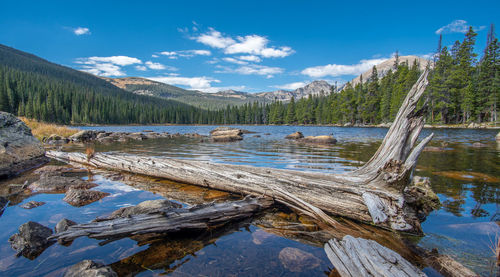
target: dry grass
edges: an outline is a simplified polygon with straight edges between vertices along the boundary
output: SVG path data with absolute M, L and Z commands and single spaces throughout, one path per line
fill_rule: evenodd
M 19 118 L 31 129 L 34 136 L 40 140 L 44 137 L 47 137 L 53 134 L 60 135 L 58 136 L 68 137 L 78 132 L 78 129 L 72 129 L 65 126 L 48 123 L 41 122 L 23 117 Z

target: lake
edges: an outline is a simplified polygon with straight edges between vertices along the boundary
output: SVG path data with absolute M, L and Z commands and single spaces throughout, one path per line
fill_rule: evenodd
M 321 241 L 302 235 L 320 230 L 307 220 L 282 207 L 271 210 L 259 218 L 237 224 L 211 234 L 200 234 L 193 238 L 169 237 L 143 245 L 130 238 L 99 245 L 99 241 L 81 237 L 68 246 L 54 244 L 33 260 L 16 256 L 7 241 L 20 225 L 31 220 L 52 228 L 62 217 L 78 222 L 85 222 L 122 207 L 134 205 L 146 200 L 166 198 L 187 205 L 239 198 L 236 196 L 159 179 L 128 175 L 117 180 L 108 172 L 96 170 L 89 174 L 83 174 L 81 178 L 89 178 L 98 185 L 95 189 L 111 193 L 108 197 L 83 207 L 74 207 L 61 200 L 65 194 L 39 194 L 22 197 L 12 202 L 0 218 L 2 229 L 0 236 L 0 276 L 60 276 L 66 267 L 85 259 L 91 259 L 108 264 L 121 275 L 154 276 L 164 274 L 175 276 L 328 276 L 332 267 L 322 249 Z M 441 147 L 422 153 L 414 175 L 429 177 L 433 188 L 441 200 L 442 207 L 430 214 L 422 225 L 426 236 L 409 238 L 425 249 L 437 248 L 440 253 L 448 254 L 483 276 L 499 271 L 495 267 L 494 242 L 500 235 L 500 145 L 494 141 L 498 130 L 446 129 L 423 129 L 421 138 L 433 132 L 435 136 L 430 145 Z M 96 152 L 122 152 L 164 157 L 201 160 L 219 163 L 243 164 L 255 166 L 330 173 L 340 173 L 352 170 L 362 165 L 373 155 L 388 129 L 382 128 L 356 128 L 289 126 L 233 126 L 256 132 L 245 135 L 243 141 L 228 143 L 214 143 L 185 138 L 149 140 L 110 144 L 98 144 L 94 145 Z M 174 133 L 197 133 L 206 135 L 217 126 L 84 126 L 79 129 L 136 132 L 147 130 Z M 321 135 L 332 134 L 338 141 L 337 145 L 327 146 L 303 144 L 285 140 L 285 136 L 299 130 L 305 135 Z M 0 186 L 32 180 L 33 174 L 28 172 L 14 179 L 3 181 Z M 47 202 L 45 205 L 29 210 L 18 206 L 31 200 Z M 367 230 L 376 238 L 391 237 L 386 233 L 363 225 L 360 229 Z M 299 266 L 292 266 L 286 254 L 291 252 L 303 257 Z M 85 145 L 66 145 L 55 147 L 66 151 L 85 151 Z M 440 276 L 433 270 L 425 267 L 424 272 L 431 276 Z M 296 232 L 288 232 L 284 225 L 292 226 Z M 480 148 L 473 143 L 481 142 Z

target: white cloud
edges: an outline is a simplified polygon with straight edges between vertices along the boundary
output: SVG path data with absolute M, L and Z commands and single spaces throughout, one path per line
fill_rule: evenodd
M 87 64 L 104 63 L 109 63 L 117 65 L 124 66 L 135 64 L 142 64 L 142 60 L 133 57 L 123 56 L 118 56 L 102 57 L 92 56 L 94 57 L 82 58 L 77 59 L 77 63 Z
M 73 28 L 73 33 L 78 36 L 87 34 L 88 35 L 92 34 L 91 33 L 89 29 L 89 28 L 82 27 L 78 27 L 74 29 Z
M 217 66 L 220 70 L 215 71 L 215 73 L 234 73 L 244 75 L 259 75 L 266 76 L 266 78 L 270 78 L 274 77 L 274 75 L 283 73 L 285 69 L 278 67 L 270 67 L 261 65 L 249 64 L 250 65 L 246 65 L 235 68 L 221 66 Z
M 121 71 L 121 67 L 118 66 L 113 64 L 107 63 L 97 63 L 99 64 L 87 65 L 83 65 L 81 70 L 95 75 L 107 77 L 114 76 L 125 76 L 125 73 Z
M 242 60 L 253 62 L 261 62 L 261 58 L 257 56 L 253 55 L 248 55 L 244 56 L 240 56 L 238 57 L 241 61 Z
M 89 73 L 96 75 L 108 77 L 111 76 L 123 76 L 126 74 L 122 71 L 122 67 L 135 64 L 142 64 L 142 61 L 138 59 L 133 57 L 124 56 L 120 56 L 100 57 L 95 56 L 91 57 L 83 58 L 79 58 L 74 62 L 82 65 L 82 70 Z
M 209 56 L 211 55 L 211 51 L 207 50 L 182 50 L 180 51 L 164 51 L 159 53 L 159 54 L 167 56 L 171 59 L 176 59 L 179 57 L 183 57 L 188 58 L 196 56 Z
M 146 77 L 146 78 L 167 84 L 174 85 L 180 85 L 189 87 L 191 89 L 204 91 L 202 90 L 208 90 L 212 88 L 211 83 L 220 83 L 220 80 L 215 79 L 208 77 L 190 77 L 170 76 L 161 76 L 157 77 Z
M 294 53 L 294 50 L 290 47 L 286 46 L 280 47 L 268 47 L 269 41 L 265 36 L 253 35 L 239 36 L 234 39 L 228 36 L 225 36 L 220 32 L 212 28 L 210 28 L 208 32 L 194 37 L 192 39 L 209 46 L 215 48 L 223 49 L 225 54 L 247 54 L 260 56 L 266 58 L 280 58 L 288 56 Z
M 303 87 L 307 85 L 307 83 L 305 82 L 295 82 L 293 83 L 286 84 L 282 85 L 278 85 L 274 86 L 273 87 L 286 90 L 295 90 L 295 89 Z
M 154 58 L 158 58 L 159 56 L 155 54 L 154 54 L 150 57 Z
M 147 67 L 146 66 L 138 65 L 134 67 L 136 68 L 135 69 L 139 71 L 147 71 Z
M 193 38 L 197 41 L 204 44 L 214 48 L 225 48 L 235 43 L 235 42 L 232 38 L 228 37 L 224 37 L 220 32 L 212 28 L 209 28 L 209 32 L 202 34 L 197 37 Z
M 450 23 L 449 24 L 442 27 L 435 31 L 436 34 L 442 34 L 461 33 L 467 33 L 468 30 L 470 26 L 465 20 L 455 20 Z M 484 27 L 486 26 L 480 26 L 478 27 L 474 27 L 472 28 L 476 31 L 480 31 L 486 28 Z
M 232 63 L 241 65 L 245 65 L 249 63 L 248 62 L 239 60 L 231 57 L 227 57 L 223 58 L 224 61 Z
M 378 64 L 387 60 L 383 58 L 374 59 L 362 60 L 357 64 L 350 65 L 332 64 L 321 66 L 310 67 L 305 69 L 300 72 L 303 74 L 315 78 L 323 77 L 326 76 L 330 76 L 335 77 L 345 75 L 358 75 L 372 68 L 373 66 Z
M 149 68 L 155 70 L 162 70 L 167 68 L 162 64 L 160 63 L 150 62 L 152 61 L 148 61 L 144 64 Z

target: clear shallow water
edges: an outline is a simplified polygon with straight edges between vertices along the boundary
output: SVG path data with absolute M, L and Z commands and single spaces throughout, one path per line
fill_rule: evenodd
M 46 205 L 30 210 L 25 210 L 15 205 L 8 208 L 0 218 L 0 225 L 4 231 L 0 235 L 0 265 L 0 274 L 33 276 L 51 272 L 55 277 L 67 266 L 87 258 L 100 260 L 126 272 L 147 276 L 165 272 L 175 276 L 197 275 L 210 276 L 324 276 L 331 266 L 321 247 L 275 235 L 262 235 L 262 229 L 254 224 L 247 228 L 237 226 L 212 238 L 201 238 L 197 240 L 165 242 L 150 245 L 139 246 L 130 238 L 99 246 L 97 241 L 86 238 L 77 239 L 69 248 L 55 244 L 33 261 L 21 257 L 16 259 L 6 241 L 22 223 L 32 219 L 52 228 L 63 217 L 80 222 L 90 221 L 98 215 L 109 212 L 123 206 L 136 204 L 145 200 L 167 197 L 182 203 L 190 202 L 184 193 L 176 200 L 177 192 L 163 190 L 177 185 L 165 184 L 145 187 L 138 182 L 113 181 L 97 174 L 94 181 L 101 186 L 94 188 L 113 194 L 97 202 L 77 209 L 61 201 L 63 194 L 41 194 L 25 199 L 22 203 L 33 200 L 46 201 Z M 436 248 L 442 253 L 450 254 L 464 264 L 487 276 L 494 260 L 493 253 L 490 248 L 496 235 L 500 234 L 498 205 L 500 201 L 500 147 L 494 140 L 497 130 L 442 129 L 422 131 L 422 136 L 435 132 L 431 146 L 441 146 L 446 142 L 445 152 L 423 152 L 418 164 L 416 174 L 430 177 L 433 188 L 444 205 L 441 209 L 432 213 L 423 224 L 425 236 L 418 241 L 419 245 L 429 249 Z M 177 158 L 205 160 L 209 161 L 301 170 L 339 173 L 352 170 L 367 161 L 376 150 L 387 130 L 383 128 L 359 128 L 272 126 L 240 126 L 256 134 L 246 134 L 243 141 L 232 143 L 213 143 L 187 139 L 163 139 L 95 146 L 96 151 L 114 151 Z M 301 272 L 294 272 L 284 267 L 279 258 L 280 251 L 286 247 L 296 248 L 312 254 L 319 259 L 317 267 Z M 79 127 L 83 129 L 136 132 L 147 130 L 175 133 L 196 133 L 207 135 L 215 126 L 106 126 L 102 127 Z M 306 135 L 334 134 L 338 141 L 337 145 L 331 146 L 306 145 L 284 140 L 284 136 L 299 130 Z M 200 195 L 200 189 L 180 187 L 181 191 Z M 81 151 L 86 146 L 73 145 L 62 149 Z M 474 142 L 482 142 L 487 146 L 479 148 L 471 147 Z M 254 241 L 258 236 L 265 237 L 259 244 Z M 129 260 L 140 260 L 149 262 L 133 263 Z M 178 245 L 173 252 L 171 244 Z M 159 253 L 171 253 L 162 257 Z M 426 273 L 433 274 L 428 268 Z

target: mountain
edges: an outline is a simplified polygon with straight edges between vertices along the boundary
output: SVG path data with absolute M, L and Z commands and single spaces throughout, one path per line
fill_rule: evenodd
M 102 78 L 116 86 L 136 94 L 152 96 L 173 100 L 190 105 L 205 109 L 209 109 L 211 110 L 224 108 L 228 105 L 242 105 L 246 103 L 258 102 L 265 103 L 271 102 L 267 99 L 259 98 L 253 94 L 232 90 L 226 90 L 215 93 L 207 93 L 195 90 L 189 90 L 143 78 L 135 77 L 128 77 L 124 78 Z
M 427 65 L 429 61 L 424 58 L 412 55 L 407 56 L 399 56 L 399 63 L 407 62 L 410 67 L 416 61 L 419 66 L 419 70 L 424 70 Z M 378 75 L 379 79 L 385 76 L 389 70 L 394 70 L 394 65 L 397 58 L 393 57 L 381 63 L 376 65 Z M 360 81 L 360 77 L 361 75 L 364 83 L 369 80 L 372 73 L 372 68 L 362 73 L 360 76 L 359 76 L 350 81 L 353 87 L 357 85 Z
M 303 87 L 299 88 L 293 91 L 281 90 L 274 91 L 270 92 L 258 93 L 257 96 L 272 100 L 278 100 L 286 102 L 289 101 L 293 96 L 297 100 L 301 98 L 308 97 L 309 95 L 316 96 L 323 94 L 325 95 L 330 93 L 332 89 L 331 85 L 325 81 L 313 81 L 313 82 Z
M 134 94 L 96 76 L 53 63 L 31 54 L 0 44 L 0 110 L 15 114 L 49 122 L 81 124 L 95 123 L 106 124 L 153 123 L 205 123 L 207 117 L 212 116 L 205 111 L 193 107 L 180 102 L 143 95 Z

